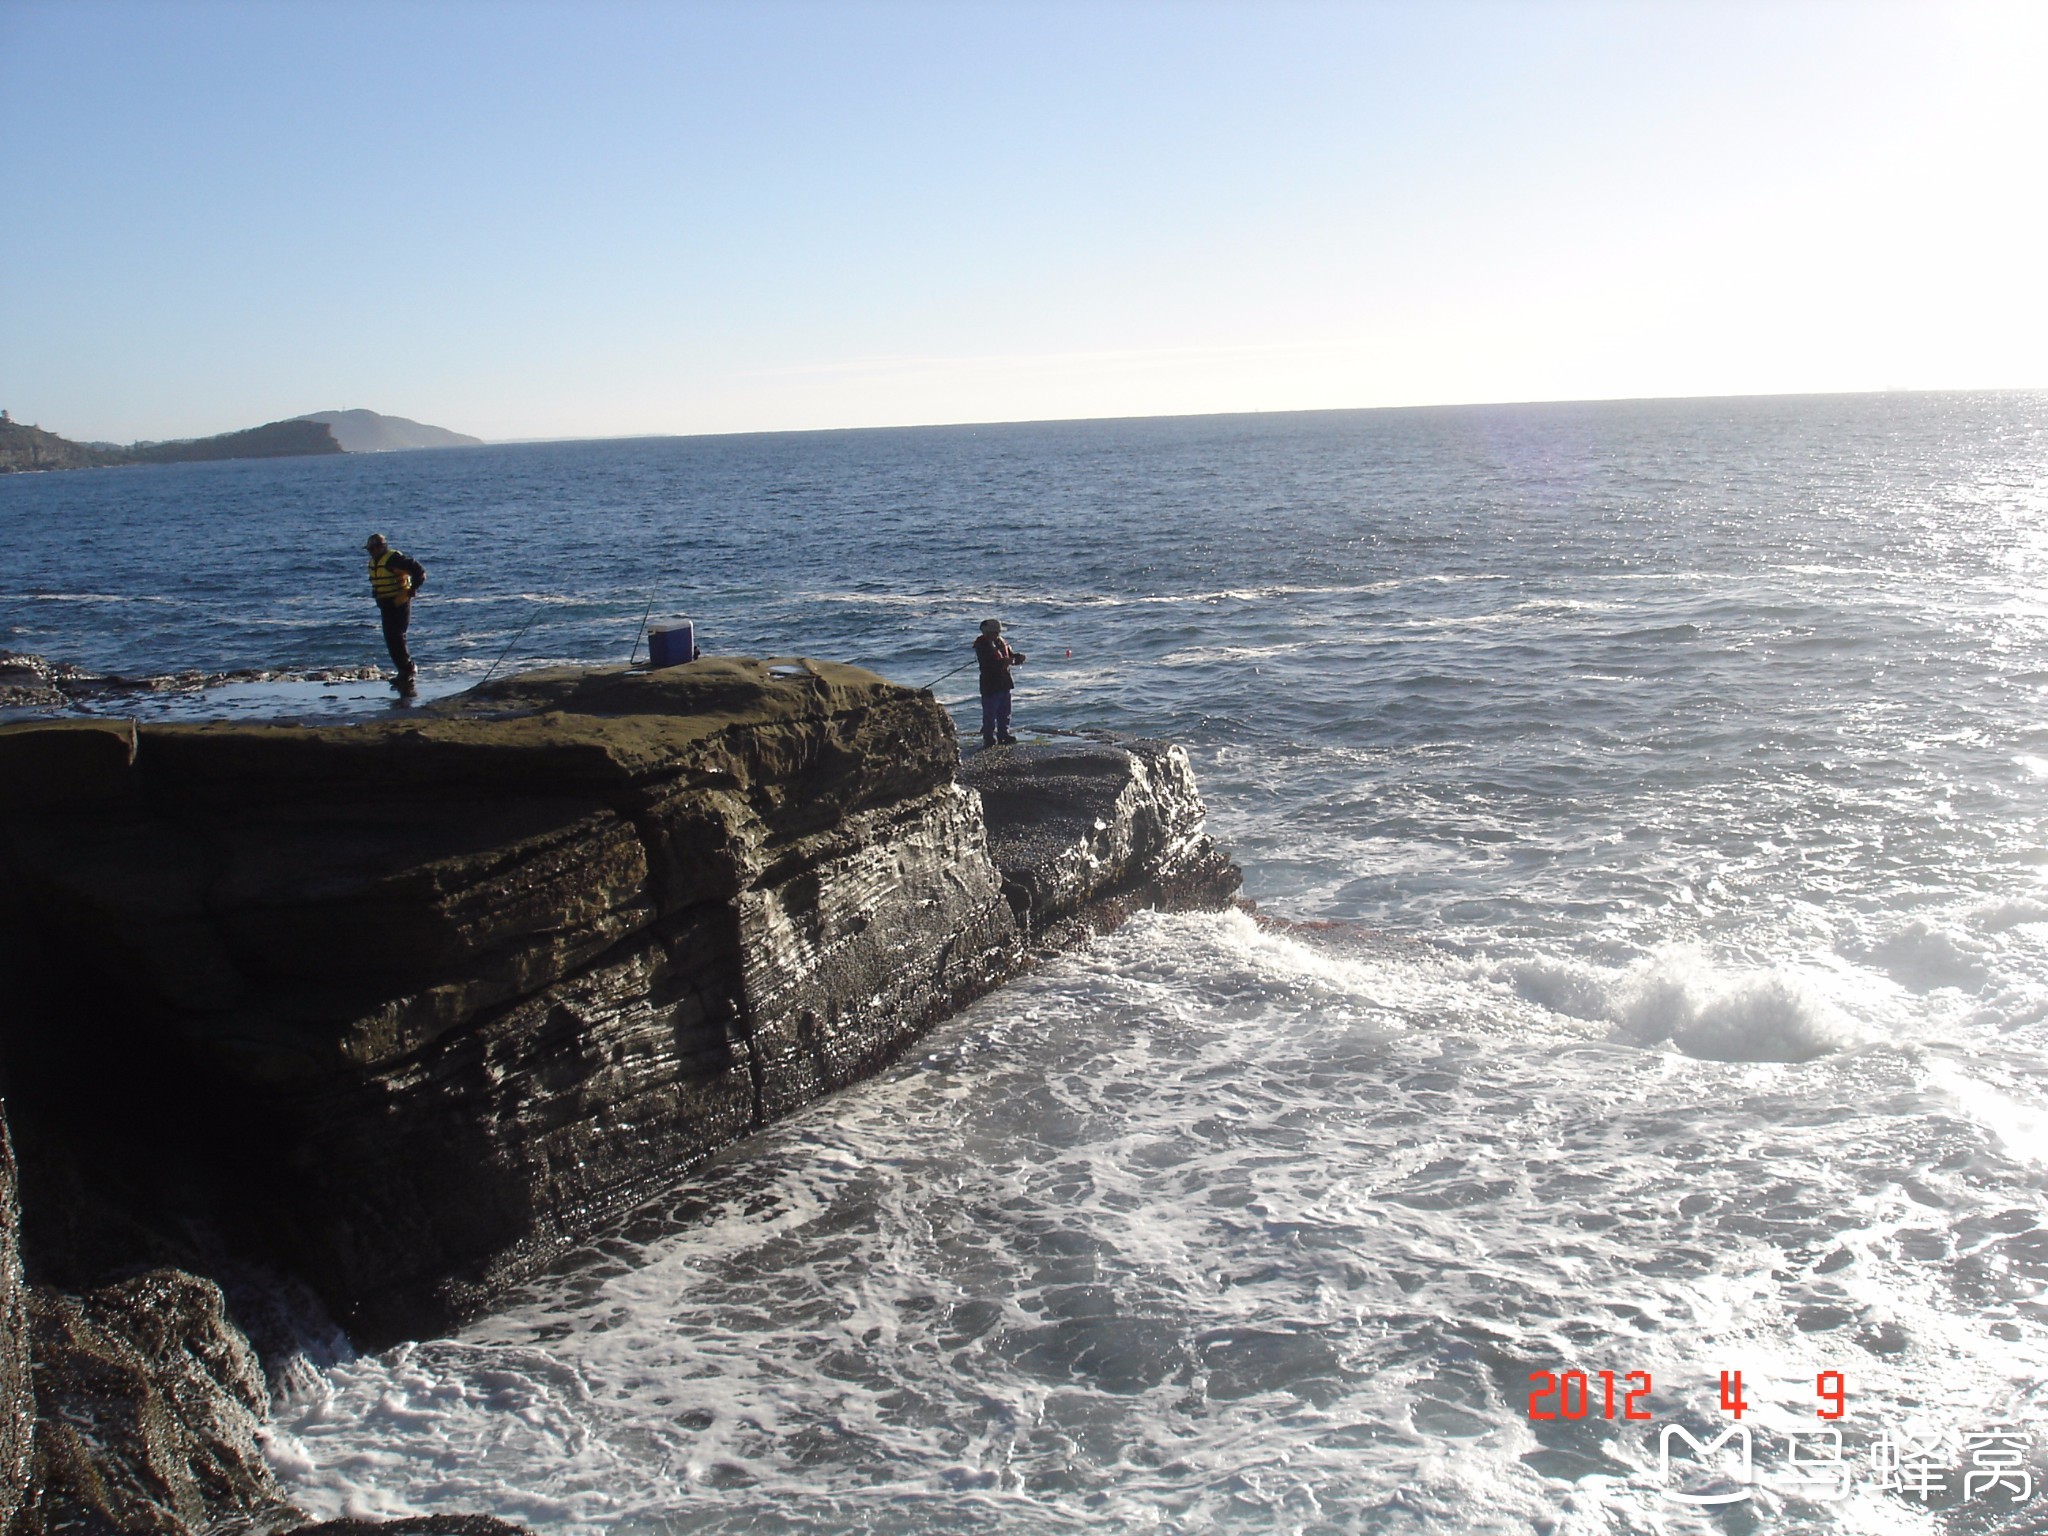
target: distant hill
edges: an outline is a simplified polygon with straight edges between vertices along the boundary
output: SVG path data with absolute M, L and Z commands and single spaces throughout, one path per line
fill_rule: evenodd
M 344 451 L 330 429 L 323 423 L 299 419 L 268 423 L 260 427 L 193 440 L 132 445 L 128 447 L 76 443 L 33 426 L 0 419 L 0 472 L 83 468 L 142 463 L 161 463 L 337 454 Z
M 76 443 L 35 426 L 5 420 L 0 422 L 0 472 L 85 468 L 126 461 L 126 450 Z
M 384 415 L 364 409 L 312 412 L 297 419 L 328 425 L 344 452 L 363 453 L 481 445 L 482 439 L 404 418 Z
M 126 454 L 125 462 L 155 463 L 319 455 L 345 451 L 332 432 L 322 424 L 303 419 L 289 419 L 258 427 L 201 439 L 136 446 L 118 452 Z

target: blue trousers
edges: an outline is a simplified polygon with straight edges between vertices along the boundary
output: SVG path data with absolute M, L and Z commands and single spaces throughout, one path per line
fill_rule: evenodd
M 982 732 L 985 743 L 992 743 L 1000 736 L 1008 736 L 1010 732 L 1012 692 L 1004 692 L 981 695 L 982 715 Z

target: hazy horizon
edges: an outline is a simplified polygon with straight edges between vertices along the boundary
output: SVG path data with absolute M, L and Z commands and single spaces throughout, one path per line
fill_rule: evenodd
M 1890 395 L 2048 394 L 2048 387 L 2010 386 L 1916 389 L 1893 386 L 1881 389 L 1506 400 L 1429 401 L 1369 406 L 1305 406 L 1286 409 L 969 419 L 791 427 L 741 428 L 705 431 L 651 431 L 495 438 L 485 438 L 481 446 L 647 441 L 674 438 L 760 436 L 1069 425 L 1094 422 L 1194 420 L 1237 417 L 1472 410 L 1722 401 L 1822 399 Z M 356 407 L 333 410 L 365 410 L 376 416 L 459 432 L 464 428 L 445 422 L 423 422 L 399 413 Z M 39 422 L 26 422 L 16 413 L 14 420 L 81 442 L 107 442 L 112 440 L 81 438 Z M 322 412 L 305 412 L 247 425 L 263 425 L 276 421 L 310 419 Z M 199 436 L 220 435 L 245 428 L 225 427 Z M 134 441 L 185 441 L 189 438 Z

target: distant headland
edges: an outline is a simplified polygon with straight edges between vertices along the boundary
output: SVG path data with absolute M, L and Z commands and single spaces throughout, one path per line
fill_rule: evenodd
M 482 439 L 401 417 L 384 415 L 364 409 L 311 412 L 295 420 L 327 425 L 344 453 L 365 453 L 482 445 Z
M 407 419 L 356 409 L 319 412 L 201 439 L 121 444 L 75 442 L 36 426 L 14 422 L 8 412 L 0 411 L 0 473 L 104 467 L 119 465 L 380 452 L 479 445 L 481 439 Z

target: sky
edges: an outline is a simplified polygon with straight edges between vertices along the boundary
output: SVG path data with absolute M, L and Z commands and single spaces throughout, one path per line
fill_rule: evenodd
M 78 440 L 203 436 L 314 410 L 366 407 L 500 440 L 1521 400 L 2048 385 L 2048 4 L 1667 1 L 1572 3 L 1040 0 L 471 3 L 467 0 L 0 0 L 0 408 Z

